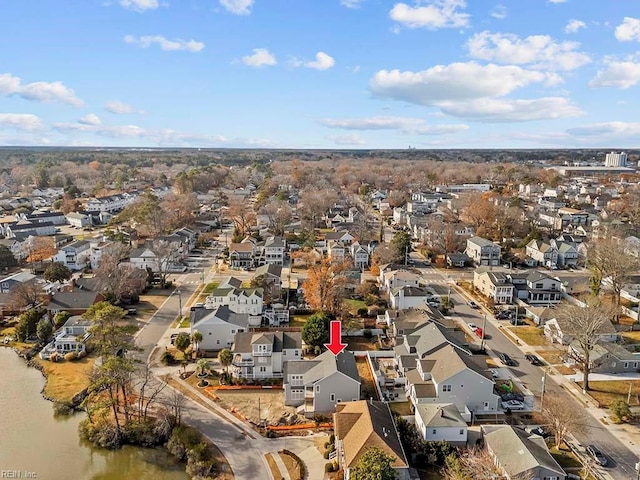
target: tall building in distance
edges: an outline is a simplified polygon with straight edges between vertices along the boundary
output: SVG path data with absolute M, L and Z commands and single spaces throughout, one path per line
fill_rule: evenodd
M 624 152 L 617 153 L 615 152 L 611 152 L 606 155 L 605 162 L 605 167 L 627 167 L 627 154 Z

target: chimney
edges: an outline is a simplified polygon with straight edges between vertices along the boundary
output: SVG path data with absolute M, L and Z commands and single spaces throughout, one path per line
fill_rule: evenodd
M 440 412 L 440 417 L 444 417 L 444 411 L 441 407 Z
M 373 405 L 373 397 L 370 397 L 369 400 L 369 404 L 372 405 Z

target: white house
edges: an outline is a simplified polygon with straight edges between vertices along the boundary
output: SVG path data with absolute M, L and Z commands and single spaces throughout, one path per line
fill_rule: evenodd
M 351 246 L 351 256 L 353 260 L 354 268 L 362 271 L 368 268 L 370 255 L 368 249 L 357 242 L 354 242 Z
M 394 289 L 390 293 L 390 307 L 397 310 L 404 310 L 419 307 L 427 303 L 432 296 L 431 292 L 427 288 L 423 287 L 405 286 Z
M 257 262 L 261 265 L 266 264 L 280 265 L 280 266 L 284 265 L 284 261 L 286 248 L 286 240 L 282 237 L 274 237 L 276 236 L 267 238 L 261 248 L 261 252 Z
M 541 265 L 550 268 L 556 268 L 558 263 L 558 250 L 552 245 L 541 240 L 531 240 L 526 247 L 526 255 L 535 261 L 537 265 Z
M 355 358 L 351 352 L 344 351 L 335 356 L 331 351 L 327 351 L 312 360 L 287 361 L 284 366 L 284 388 L 285 404 L 292 406 L 304 406 L 303 410 L 305 414 L 310 416 L 316 413 L 326 413 L 334 411 L 337 403 L 345 401 L 355 401 L 360 399 L 360 379 L 357 368 Z
M 197 331 L 202 334 L 203 339 L 200 345 L 200 349 L 205 350 L 217 351 L 227 348 L 231 348 L 233 344 L 235 336 L 238 332 L 245 332 L 248 328 L 248 315 L 244 314 L 238 314 L 231 312 L 227 306 L 220 306 L 212 311 L 201 307 L 192 307 L 190 314 L 190 333 Z
M 68 223 L 73 227 L 77 228 L 81 228 L 88 227 L 92 225 L 92 221 L 91 217 L 92 216 L 77 212 L 70 212 L 65 216 Z
M 464 253 L 468 255 L 478 266 L 497 266 L 500 264 L 501 252 L 501 246 L 479 236 L 475 236 L 467 239 L 467 245 Z
M 418 404 L 414 411 L 416 429 L 424 440 L 428 442 L 445 441 L 453 445 L 460 446 L 466 445 L 468 432 L 466 421 L 463 419 L 456 406 L 452 404 Z
M 150 248 L 143 247 L 141 248 L 132 249 L 130 253 L 130 258 L 129 260 L 132 265 L 138 268 L 146 270 L 148 268 L 155 272 L 159 272 L 159 265 L 160 263 L 156 255 Z
M 262 288 L 241 288 L 237 287 L 239 280 L 231 277 L 223 282 L 207 296 L 205 303 L 206 309 L 214 309 L 222 305 L 229 307 L 231 312 L 242 314 L 247 314 L 253 317 L 262 315 L 263 306 L 263 292 Z
M 420 276 L 413 272 L 406 270 L 395 270 L 384 273 L 383 290 L 390 291 L 407 286 L 418 287 L 420 284 Z
M 505 274 L 500 272 L 494 272 L 486 269 L 486 267 L 481 267 L 474 270 L 474 277 L 473 286 L 477 289 L 485 296 L 493 300 L 494 304 L 500 304 L 511 303 L 514 295 L 514 286 L 511 282 L 509 277 Z
M 91 253 L 90 248 L 90 242 L 83 240 L 79 240 L 60 247 L 57 254 L 52 257 L 53 261 L 61 263 L 71 270 L 74 271 L 82 270 L 90 265 L 90 257 Z
M 80 316 L 72 316 L 65 323 L 62 328 L 54 334 L 54 338 L 39 354 L 40 358 L 48 360 L 53 352 L 63 355 L 72 352 L 80 353 L 86 351 L 86 342 L 90 335 L 89 331 L 94 322 L 87 320 Z
M 282 378 L 284 363 L 290 360 L 300 360 L 302 356 L 302 340 L 300 332 L 277 332 L 242 332 L 236 333 L 233 348 L 232 372 L 235 376 L 252 379 L 259 378 Z

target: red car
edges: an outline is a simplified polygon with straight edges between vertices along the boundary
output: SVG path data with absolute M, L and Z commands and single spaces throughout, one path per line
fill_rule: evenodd
M 476 328 L 474 332 L 475 332 L 478 337 L 482 338 L 483 336 L 483 332 L 482 328 L 478 327 L 479 328 Z

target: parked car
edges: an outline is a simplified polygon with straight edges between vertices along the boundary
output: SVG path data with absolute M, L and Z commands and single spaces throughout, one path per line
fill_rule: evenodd
M 474 301 L 470 301 L 466 303 L 468 306 L 474 309 L 479 309 L 478 303 L 477 305 Z
M 173 345 L 175 341 L 175 340 L 179 334 L 175 333 L 173 334 L 171 334 L 170 339 L 170 343 Z
M 539 358 L 536 355 L 532 354 L 527 354 L 526 356 L 525 354 L 525 359 L 531 363 L 532 365 L 539 366 L 543 365 Z
M 520 393 L 516 392 L 512 392 L 510 393 L 506 393 L 500 396 L 502 401 L 506 401 L 515 400 L 520 402 L 524 402 L 524 396 Z
M 606 466 L 608 462 L 606 457 L 597 447 L 593 445 L 589 445 L 586 449 L 588 453 L 595 461 L 598 465 L 602 466 Z
M 541 426 L 530 426 L 525 428 L 525 431 L 531 434 L 539 435 L 540 436 L 544 438 L 551 436 L 552 435 Z
M 129 308 L 127 311 L 127 315 L 136 315 L 137 313 L 137 309 L 133 308 Z
M 474 331 L 477 336 L 481 338 L 483 337 L 483 333 L 484 333 L 482 328 L 479 327 L 474 330 Z
M 517 366 L 517 364 L 508 354 L 504 353 L 500 353 L 498 356 L 503 363 L 508 366 Z
M 468 323 L 467 325 L 470 330 L 474 331 L 479 327 L 476 324 L 472 323 Z
M 524 403 L 521 402 L 516 400 L 509 400 L 501 403 L 503 409 L 506 410 L 520 410 L 524 409 Z

